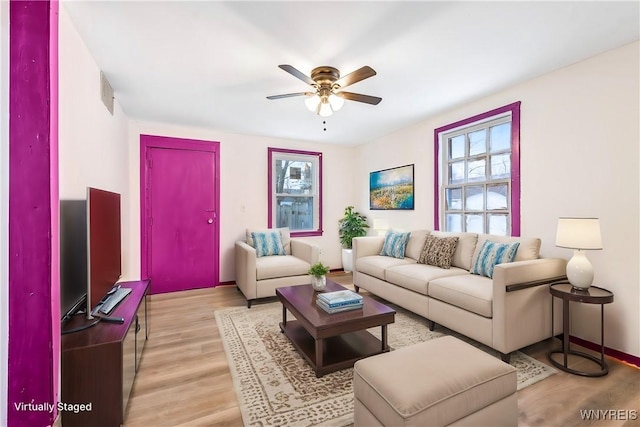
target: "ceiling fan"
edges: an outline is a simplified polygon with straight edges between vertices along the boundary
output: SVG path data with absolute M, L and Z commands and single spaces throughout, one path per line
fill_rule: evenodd
M 341 77 L 338 69 L 330 66 L 322 66 L 314 68 L 311 72 L 311 77 L 309 77 L 292 66 L 284 64 L 278 67 L 313 87 L 315 91 L 307 92 L 301 92 L 269 96 L 266 97 L 271 100 L 298 96 L 307 96 L 305 103 L 308 109 L 321 116 L 329 116 L 335 111 L 339 110 L 344 103 L 344 99 L 370 104 L 377 105 L 383 98 L 343 91 L 342 89 L 377 74 L 370 66 L 365 66 L 351 73 Z

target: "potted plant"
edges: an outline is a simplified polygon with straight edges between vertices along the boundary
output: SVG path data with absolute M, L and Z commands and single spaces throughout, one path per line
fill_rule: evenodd
M 312 286 L 315 291 L 321 291 L 325 289 L 326 285 L 326 275 L 329 271 L 329 267 L 326 266 L 319 262 L 310 267 L 307 273 L 311 276 L 311 282 Z
M 353 267 L 352 244 L 352 238 L 365 236 L 369 227 L 365 216 L 356 211 L 353 206 L 348 206 L 345 210 L 343 218 L 339 220 L 339 236 L 342 247 L 342 261 L 344 272 L 351 272 Z

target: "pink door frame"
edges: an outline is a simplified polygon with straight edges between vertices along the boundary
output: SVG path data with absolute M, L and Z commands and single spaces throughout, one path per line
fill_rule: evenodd
M 148 243 L 150 236 L 147 220 L 149 207 L 147 201 L 147 185 L 149 178 L 149 172 L 147 166 L 147 151 L 153 148 L 163 148 L 189 150 L 209 151 L 215 153 L 215 168 L 213 185 L 215 193 L 213 209 L 217 214 L 217 219 L 214 224 L 216 239 L 214 243 L 214 259 L 216 264 L 215 269 L 214 287 L 219 285 L 220 243 L 220 155 L 219 142 L 150 135 L 140 134 L 140 220 L 141 242 L 141 279 L 149 278 L 150 270 L 150 252 Z

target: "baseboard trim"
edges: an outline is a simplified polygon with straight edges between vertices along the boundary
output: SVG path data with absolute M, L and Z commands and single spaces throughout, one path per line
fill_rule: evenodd
M 628 354 L 615 349 L 610 348 L 605 346 L 604 351 L 605 355 L 609 356 L 622 361 L 628 364 L 634 365 L 635 367 L 640 368 L 640 357 Z M 570 342 L 581 346 L 600 353 L 601 347 L 599 344 L 594 343 L 575 336 L 570 336 Z

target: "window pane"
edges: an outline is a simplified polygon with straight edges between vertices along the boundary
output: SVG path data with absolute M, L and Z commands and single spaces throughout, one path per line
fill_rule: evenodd
M 493 152 L 505 150 L 510 150 L 511 142 L 511 122 L 494 126 L 490 128 L 490 151 Z
M 313 197 L 298 197 L 278 196 L 276 204 L 276 223 L 275 227 L 288 227 L 292 230 L 308 230 L 313 228 Z
M 487 187 L 487 210 L 504 209 L 508 208 L 507 190 L 508 190 L 506 183 L 502 185 L 493 185 Z
M 484 192 L 482 186 L 467 186 L 465 189 L 465 210 L 484 210 Z
M 462 232 L 462 214 L 447 214 L 445 220 L 445 230 L 451 232 Z
M 478 233 L 484 233 L 484 227 L 483 214 L 466 214 L 465 216 L 466 228 L 465 232 Z
M 488 233 L 496 235 L 505 235 L 505 236 L 510 234 L 508 230 L 509 229 L 508 224 L 508 215 L 502 214 L 489 214 L 488 217 L 489 226 Z
M 465 177 L 464 162 L 456 162 L 452 163 L 449 163 L 449 184 L 453 184 L 462 183 L 465 181 Z
M 275 160 L 276 189 L 276 193 L 281 194 L 313 194 L 313 163 L 308 161 L 282 160 Z
M 483 129 L 478 131 L 472 132 L 468 134 L 469 138 L 469 155 L 471 156 L 481 154 L 486 152 L 486 131 L 487 130 Z
M 446 196 L 447 210 L 458 210 L 462 209 L 462 188 L 450 188 L 446 190 Z
M 483 159 L 473 160 L 468 161 L 467 165 L 468 165 L 467 175 L 468 181 L 473 182 L 482 181 L 486 181 L 486 161 L 483 157 Z
M 460 135 L 449 139 L 449 147 L 450 159 L 454 159 L 461 158 L 465 156 L 465 135 Z
M 510 154 L 508 153 L 506 154 L 492 155 L 490 156 L 491 168 L 491 179 L 500 179 L 509 178 L 510 176 L 511 167 Z

